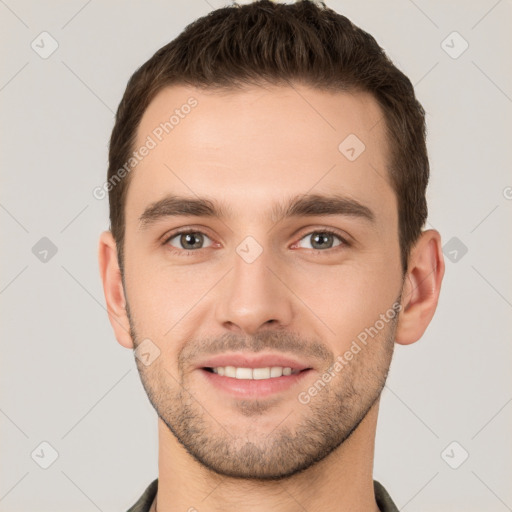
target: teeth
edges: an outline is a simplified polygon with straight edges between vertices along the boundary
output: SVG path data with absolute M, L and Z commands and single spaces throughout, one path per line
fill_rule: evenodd
M 252 370 L 252 378 L 255 379 L 266 379 L 270 378 L 271 374 L 270 370 L 267 366 L 267 368 L 256 368 Z
M 283 369 L 279 367 L 271 367 L 270 370 L 270 376 L 271 378 L 275 377 L 279 377 L 282 376 L 283 372 Z
M 247 368 L 238 367 L 236 370 L 235 378 L 240 379 L 252 379 L 253 377 L 253 371 L 251 368 Z
M 299 373 L 299 370 L 294 370 L 290 367 L 277 367 L 251 368 L 228 366 L 224 367 L 218 367 L 212 368 L 213 372 L 218 374 L 218 375 L 230 377 L 238 379 L 245 379 L 260 380 L 285 376 Z
M 236 368 L 232 366 L 226 366 L 225 369 L 225 376 L 229 377 L 236 378 Z

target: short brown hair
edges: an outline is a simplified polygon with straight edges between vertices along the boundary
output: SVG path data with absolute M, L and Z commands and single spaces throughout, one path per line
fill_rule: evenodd
M 416 98 L 411 82 L 391 61 L 373 37 L 319 1 L 301 0 L 291 4 L 277 4 L 267 0 L 261 0 L 245 5 L 236 4 L 215 10 L 191 23 L 172 41 L 161 48 L 131 76 L 118 109 L 110 141 L 108 177 L 109 183 L 130 158 L 141 119 L 150 102 L 161 89 L 173 85 L 189 85 L 200 88 L 231 90 L 262 84 L 285 85 L 295 82 L 323 90 L 368 92 L 376 99 L 383 112 L 389 147 L 388 174 L 397 198 L 402 269 L 406 271 L 410 249 L 420 235 L 427 216 L 426 191 L 429 175 L 429 165 L 426 146 L 425 112 Z M 116 241 L 120 265 L 122 271 L 125 224 L 124 210 L 129 180 L 127 176 L 109 189 L 110 228 Z

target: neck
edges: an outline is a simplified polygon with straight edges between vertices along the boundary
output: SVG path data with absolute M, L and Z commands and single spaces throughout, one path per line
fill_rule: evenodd
M 208 470 L 193 458 L 176 439 L 163 422 L 158 419 L 159 445 L 159 481 L 156 502 L 158 512 L 170 512 L 176 510 L 208 512 L 249 512 L 267 510 L 290 512 L 298 510 L 333 512 L 349 511 L 354 512 L 378 512 L 373 486 L 373 468 L 374 446 L 378 409 L 378 400 L 352 435 L 337 449 L 321 461 L 300 473 L 281 480 L 260 481 L 227 477 Z

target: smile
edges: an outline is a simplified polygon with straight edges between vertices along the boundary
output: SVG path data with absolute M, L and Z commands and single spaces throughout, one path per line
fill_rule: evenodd
M 228 366 L 221 366 L 206 369 L 221 376 L 229 377 L 237 379 L 246 380 L 252 379 L 255 380 L 261 380 L 275 378 L 292 375 L 299 373 L 300 369 L 293 369 L 290 367 L 283 367 L 279 366 L 255 368 Z

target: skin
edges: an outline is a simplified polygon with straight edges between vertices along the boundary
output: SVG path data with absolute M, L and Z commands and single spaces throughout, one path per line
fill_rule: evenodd
M 126 202 L 125 270 L 123 286 L 114 239 L 109 231 L 101 235 L 99 251 L 100 269 L 110 318 L 118 343 L 131 350 L 148 337 L 161 353 L 148 367 L 136 359 L 143 384 L 158 414 L 159 468 L 158 511 L 183 510 L 217 511 L 296 510 L 301 506 L 308 511 L 377 511 L 372 480 L 374 444 L 380 395 L 390 364 L 394 343 L 409 344 L 421 338 L 436 309 L 444 268 L 440 236 L 436 230 L 424 231 L 411 251 L 405 278 L 400 263 L 397 202 L 386 172 L 388 150 L 380 108 L 369 94 L 330 93 L 299 85 L 256 87 L 222 93 L 181 86 L 167 87 L 152 100 L 139 126 L 136 147 L 192 95 L 199 103 L 132 171 Z M 313 368 L 296 386 L 268 397 L 236 398 L 208 385 L 197 364 L 210 354 L 242 351 L 298 356 Z M 270 211 L 275 204 L 302 193 L 339 194 L 356 200 L 373 211 L 374 222 L 350 214 L 273 219 Z M 146 209 L 169 194 L 191 197 L 204 196 L 226 203 L 230 210 L 226 218 L 166 216 L 143 227 L 139 219 Z M 301 403 L 297 396 L 311 387 L 360 334 L 398 301 L 402 310 L 307 403 Z M 355 161 L 349 161 L 337 147 L 350 134 L 355 134 L 367 147 Z M 249 264 L 235 250 L 247 236 L 253 236 L 263 252 Z M 173 232 L 186 226 L 205 235 L 196 249 L 189 249 L 198 239 L 188 242 Z M 333 228 L 348 244 L 334 236 L 315 246 L 315 235 Z

